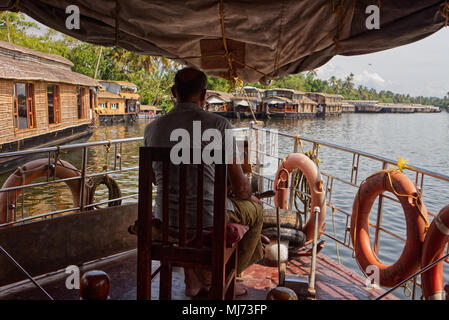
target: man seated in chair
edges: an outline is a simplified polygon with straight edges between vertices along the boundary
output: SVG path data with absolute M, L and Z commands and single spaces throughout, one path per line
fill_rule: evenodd
M 144 133 L 145 146 L 164 147 L 171 147 L 177 144 L 179 140 L 173 141 L 169 138 L 175 129 L 185 129 L 194 138 L 194 124 L 198 126 L 198 120 L 201 126 L 201 134 L 208 129 L 217 129 L 221 132 L 224 142 L 226 129 L 231 129 L 231 125 L 227 119 L 204 110 L 207 82 L 207 76 L 202 72 L 192 68 L 185 68 L 177 72 L 172 92 L 176 100 L 174 108 L 165 115 L 148 124 Z M 232 164 L 228 164 L 228 174 L 229 188 L 232 193 L 232 197 L 228 197 L 227 204 L 228 222 L 241 224 L 250 227 L 239 243 L 237 274 L 241 272 L 264 256 L 260 236 L 263 222 L 261 201 L 252 195 L 250 183 L 244 174 L 241 165 L 236 163 L 235 158 Z M 212 165 L 204 165 L 204 211 L 203 228 L 213 227 L 213 207 L 214 173 Z M 195 296 L 209 287 L 211 280 L 211 273 L 202 270 L 185 269 L 186 296 Z M 187 196 L 186 203 L 187 227 L 196 227 L 196 200 Z M 170 196 L 170 226 L 177 226 L 178 221 L 177 212 L 177 201 L 178 193 L 173 192 Z M 162 165 L 153 164 L 154 177 L 153 182 L 158 186 L 162 184 Z M 162 218 L 161 205 L 162 194 L 158 187 L 154 216 L 157 220 Z M 245 295 L 247 291 L 243 284 L 236 282 L 236 295 Z M 179 180 L 178 175 L 172 174 L 169 179 Z M 196 190 L 196 186 L 188 185 L 186 190 Z M 196 179 L 188 179 L 188 183 L 196 185 Z M 201 142 L 203 147 L 210 142 Z M 176 181 L 169 181 L 175 185 L 177 185 Z

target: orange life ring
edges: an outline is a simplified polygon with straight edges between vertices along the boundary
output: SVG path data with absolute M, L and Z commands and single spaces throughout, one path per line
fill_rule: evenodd
M 351 236 L 357 260 L 364 274 L 369 266 L 376 266 L 379 270 L 379 285 L 390 287 L 393 286 L 419 270 L 421 263 L 421 258 L 422 248 L 428 223 L 427 209 L 421 200 L 421 197 L 412 181 L 404 174 L 398 171 L 392 171 L 382 170 L 372 175 L 362 182 L 355 198 L 351 220 Z M 369 235 L 369 217 L 372 206 L 377 196 L 387 191 L 396 195 L 401 204 L 404 211 L 406 222 L 406 243 L 399 259 L 394 263 L 390 265 L 385 265 L 379 260 L 372 247 Z
M 274 197 L 274 201 L 275 205 L 282 209 L 286 209 L 286 193 L 288 185 L 288 174 L 286 174 L 286 178 L 282 178 L 282 173 L 289 173 L 294 169 L 298 169 L 303 172 L 309 185 L 311 192 L 311 208 L 315 208 L 317 205 L 320 209 L 318 230 L 321 230 L 323 226 L 326 212 L 326 208 L 325 193 L 323 189 L 323 181 L 319 169 L 312 160 L 303 154 L 299 153 L 293 153 L 284 158 L 276 173 L 274 184 L 276 193 Z M 302 229 L 306 236 L 306 240 L 309 240 L 313 238 L 315 215 L 312 209 L 309 219 Z
M 444 248 L 449 239 L 449 205 L 448 205 L 442 209 L 432 222 L 430 226 L 424 242 L 421 263 L 422 269 L 444 255 Z M 443 260 L 430 269 L 421 274 L 423 297 L 428 300 L 445 300 L 445 293 L 443 281 Z
M 2 188 L 10 188 L 29 184 L 36 179 L 47 176 L 53 177 L 53 171 L 56 178 L 63 179 L 81 176 L 77 168 L 65 161 L 59 160 L 55 166 L 54 171 L 51 167 L 53 161 L 50 161 L 50 167 L 48 158 L 44 158 L 31 161 L 20 167 L 12 174 L 8 178 L 3 185 Z M 9 200 L 8 197 L 8 192 L 0 192 L 0 223 L 5 223 L 11 221 L 12 214 L 10 214 L 14 209 L 9 207 L 9 205 L 14 203 L 15 192 L 9 192 Z M 80 203 L 81 179 L 77 179 L 75 180 L 70 180 L 65 182 L 71 190 L 74 207 L 79 207 Z M 17 198 L 20 194 L 22 189 L 17 189 Z M 85 198 L 87 201 L 87 189 L 85 186 Z

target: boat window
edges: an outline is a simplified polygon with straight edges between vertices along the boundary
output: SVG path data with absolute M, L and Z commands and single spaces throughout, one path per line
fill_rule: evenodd
M 60 105 L 59 86 L 53 85 L 48 85 L 47 88 L 47 96 L 48 114 L 48 118 L 49 124 L 56 124 L 60 122 Z
M 34 103 L 33 84 L 18 83 L 14 83 L 14 124 L 16 129 L 21 129 L 34 128 L 35 126 Z
M 84 119 L 85 117 L 84 102 L 85 88 L 79 88 L 79 86 L 76 90 L 77 96 L 77 103 L 78 119 Z
M 118 103 L 110 103 L 110 109 L 118 109 Z
M 99 106 L 102 108 L 106 108 L 106 103 L 99 103 Z

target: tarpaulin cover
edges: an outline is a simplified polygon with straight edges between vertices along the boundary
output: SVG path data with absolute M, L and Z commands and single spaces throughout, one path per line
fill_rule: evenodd
M 442 28 L 447 21 L 449 3 L 441 0 L 397 0 L 393 1 L 371 0 L 256 0 L 198 0 L 194 1 L 176 0 L 58 0 L 0 0 L 0 9 L 19 10 L 47 26 L 84 41 L 105 46 L 116 45 L 141 54 L 156 55 L 176 59 L 183 63 L 197 67 L 212 75 L 221 76 L 232 74 L 248 82 L 262 81 L 283 75 L 297 73 L 319 67 L 336 55 L 355 55 L 375 52 L 414 42 L 430 35 Z M 68 5 L 77 5 L 80 11 L 80 29 L 66 29 L 66 21 L 72 12 L 66 13 Z M 372 11 L 366 11 L 369 5 L 379 6 L 380 29 L 367 29 L 367 20 L 372 23 Z

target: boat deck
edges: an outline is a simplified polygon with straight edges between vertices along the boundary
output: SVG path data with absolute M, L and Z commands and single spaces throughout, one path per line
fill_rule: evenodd
M 383 289 L 371 289 L 365 287 L 365 279 L 349 269 L 319 252 L 317 259 L 316 290 L 316 300 L 371 300 L 383 293 Z M 103 270 L 109 275 L 111 285 L 110 298 L 114 300 L 136 300 L 136 271 L 137 253 L 135 249 L 127 252 L 85 264 L 80 267 L 81 273 L 91 270 Z M 277 267 L 270 267 L 260 264 L 255 264 L 246 270 L 241 279 L 248 288 L 248 295 L 237 298 L 241 300 L 265 300 L 268 291 L 277 285 L 278 274 Z M 37 282 L 56 300 L 79 300 L 79 291 L 66 289 L 65 282 L 69 275 L 63 270 L 36 278 Z M 48 299 L 43 293 L 29 281 L 24 281 L 0 288 L 0 300 L 27 300 Z M 287 278 L 290 274 L 306 277 L 310 269 L 310 257 L 291 258 L 286 267 Z M 174 268 L 173 279 L 172 298 L 176 300 L 185 300 L 192 299 L 184 295 L 184 274 L 182 268 Z M 152 299 L 158 299 L 159 278 L 157 275 L 152 284 Z M 383 299 L 392 300 L 399 299 L 392 295 L 389 295 Z M 154 262 L 156 268 L 159 262 Z

